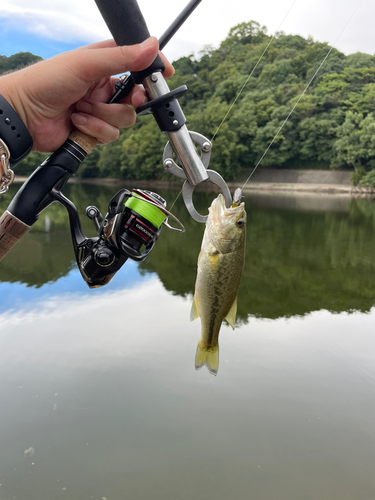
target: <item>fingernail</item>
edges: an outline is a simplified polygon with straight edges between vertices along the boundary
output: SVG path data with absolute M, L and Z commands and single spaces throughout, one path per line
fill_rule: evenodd
M 91 114 L 93 109 L 91 104 L 86 101 L 82 101 L 82 100 L 77 103 L 77 110 L 87 114 Z
M 79 125 L 83 125 L 87 123 L 87 119 L 84 115 L 77 113 L 73 113 L 75 114 L 72 114 L 71 118 L 73 122 Z
M 155 38 L 154 37 L 150 37 L 140 44 L 141 48 L 144 49 L 148 48 L 154 45 L 155 41 L 154 43 Z

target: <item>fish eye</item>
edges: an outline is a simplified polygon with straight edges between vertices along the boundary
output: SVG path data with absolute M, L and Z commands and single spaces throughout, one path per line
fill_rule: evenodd
M 242 228 L 244 225 L 245 224 L 244 219 L 238 219 L 236 223 L 237 227 Z

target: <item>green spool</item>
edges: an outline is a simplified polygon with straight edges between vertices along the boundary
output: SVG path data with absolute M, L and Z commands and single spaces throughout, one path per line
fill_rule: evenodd
M 160 227 L 167 217 L 164 213 L 155 206 L 140 199 L 133 196 L 129 197 L 125 204 L 125 206 L 136 212 L 147 220 L 151 223 L 157 228 Z

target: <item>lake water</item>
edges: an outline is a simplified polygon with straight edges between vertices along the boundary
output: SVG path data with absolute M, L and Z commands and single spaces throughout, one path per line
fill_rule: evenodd
M 0 264 L 0 500 L 146 500 L 344 500 L 373 500 L 375 496 L 375 299 L 375 201 L 341 197 L 247 194 L 246 202 L 248 217 L 246 261 L 238 302 L 238 325 L 235 331 L 223 325 L 220 336 L 220 364 L 218 377 L 194 369 L 195 350 L 200 334 L 200 321 L 188 322 L 203 226 L 189 219 L 180 199 L 173 210 L 188 229 L 184 235 L 164 229 L 150 258 L 141 265 L 128 261 L 107 287 L 91 291 L 82 280 L 75 263 L 65 209 L 55 204 L 47 210 L 24 238 Z M 66 190 L 83 215 L 86 234 L 94 236 L 93 224 L 83 214 L 87 205 L 97 204 L 105 214 L 107 203 L 117 189 L 74 185 Z M 200 193 L 196 203 L 203 213 L 213 196 Z M 177 193 L 160 191 L 170 205 Z M 0 202 L 4 210 L 12 193 Z

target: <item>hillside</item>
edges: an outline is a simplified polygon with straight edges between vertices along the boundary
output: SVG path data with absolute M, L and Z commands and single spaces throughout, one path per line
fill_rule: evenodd
M 289 168 L 349 169 L 355 171 L 355 181 L 365 184 L 375 180 L 375 95 L 375 56 L 362 53 L 346 55 L 334 49 L 323 67 L 262 162 L 262 167 Z M 328 52 L 329 44 L 279 32 L 256 69 L 215 138 L 210 168 L 218 170 L 228 181 L 246 177 L 261 156 Z M 208 47 L 197 56 L 192 55 L 175 61 L 176 75 L 169 81 L 171 89 L 186 84 L 189 90 L 180 100 L 190 130 L 195 130 L 211 139 L 271 38 L 265 27 L 254 21 L 235 26 L 218 48 Z M 166 141 L 151 117 L 141 117 L 131 129 L 122 131 L 120 139 L 115 143 L 94 150 L 81 167 L 80 175 L 87 177 L 160 178 L 168 176 L 161 167 L 162 152 Z

